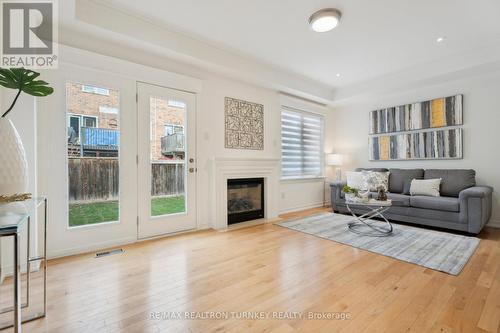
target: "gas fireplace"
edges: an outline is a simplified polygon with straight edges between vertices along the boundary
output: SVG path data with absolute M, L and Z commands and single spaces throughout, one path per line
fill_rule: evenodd
M 227 200 L 228 224 L 233 224 L 257 219 L 264 218 L 264 178 L 246 178 L 244 179 L 228 179 L 227 184 Z

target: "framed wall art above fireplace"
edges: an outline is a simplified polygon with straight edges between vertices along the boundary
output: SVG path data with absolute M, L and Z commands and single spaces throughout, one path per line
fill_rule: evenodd
M 225 148 L 239 149 L 264 150 L 264 105 L 227 97 L 225 99 Z

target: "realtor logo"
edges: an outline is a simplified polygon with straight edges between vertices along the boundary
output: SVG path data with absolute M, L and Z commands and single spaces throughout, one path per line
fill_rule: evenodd
M 33 0 L 29 1 L 21 0 L 3 0 L 1 6 L 2 29 L 1 36 L 2 53 L 1 58 L 1 67 L 19 67 L 43 69 L 44 68 L 57 68 L 57 24 L 56 5 L 55 0 Z

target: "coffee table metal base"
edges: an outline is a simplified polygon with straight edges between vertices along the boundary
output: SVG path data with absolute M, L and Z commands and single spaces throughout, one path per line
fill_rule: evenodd
M 363 206 L 371 210 L 362 215 L 358 216 L 352 211 L 347 203 L 347 208 L 355 220 L 355 221 L 348 223 L 348 228 L 350 231 L 358 234 L 367 236 L 384 237 L 391 235 L 393 232 L 393 227 L 392 225 L 383 214 L 386 211 L 391 207 L 389 206 L 374 206 L 372 207 L 364 205 Z M 380 223 L 380 221 L 369 220 L 374 217 L 380 217 L 384 220 L 382 225 L 375 225 Z

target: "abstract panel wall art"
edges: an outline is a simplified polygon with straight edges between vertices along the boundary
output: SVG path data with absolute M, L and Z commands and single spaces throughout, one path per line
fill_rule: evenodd
M 429 159 L 458 159 L 462 158 L 462 128 L 450 128 L 452 129 L 432 130 L 420 131 L 408 133 L 372 136 L 369 139 L 369 157 L 371 161 L 404 160 Z
M 241 149 L 264 150 L 264 107 L 262 104 L 252 103 L 247 101 L 226 97 L 225 100 L 225 148 Z
M 453 96 L 435 99 L 427 101 L 393 107 L 372 111 L 370 113 L 370 134 L 378 134 L 436 128 L 463 125 L 462 112 L 462 108 L 463 94 Z

